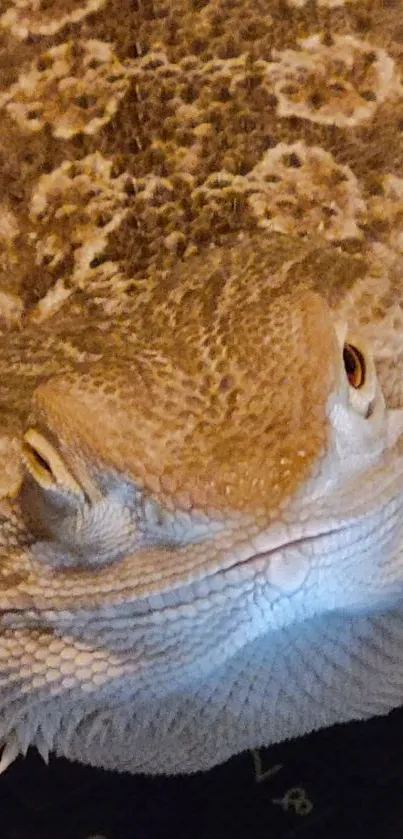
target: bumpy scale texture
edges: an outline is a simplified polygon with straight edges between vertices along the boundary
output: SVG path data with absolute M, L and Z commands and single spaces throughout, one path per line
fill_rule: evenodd
M 1 769 L 32 742 L 46 758 L 49 751 L 119 770 L 169 772 L 203 769 L 237 752 L 338 721 L 385 712 L 403 700 L 403 667 L 395 664 L 403 644 L 400 610 L 349 619 L 336 612 L 294 625 L 292 599 L 281 608 L 274 597 L 267 617 L 263 581 L 266 573 L 278 589 L 298 592 L 311 557 L 304 550 L 278 567 L 264 554 L 238 574 L 232 559 L 248 560 L 245 539 L 258 541 L 263 523 L 290 522 L 287 511 L 295 494 L 317 473 L 330 445 L 326 408 L 340 378 L 341 361 L 332 323 L 346 320 L 370 340 L 388 408 L 403 407 L 403 342 L 402 275 L 403 163 L 402 12 L 399 0 L 141 0 L 4 0 L 0 5 L 0 553 L 0 740 L 5 746 Z M 54 567 L 32 551 L 33 535 L 18 496 L 25 469 L 19 456 L 22 432 L 33 422 L 51 436 L 77 474 L 111 480 L 121 476 L 140 494 L 146 520 L 172 534 L 163 551 L 141 530 L 138 550 L 104 567 Z M 373 526 L 383 539 L 400 511 L 397 488 L 391 508 L 381 507 Z M 321 591 L 321 569 L 314 568 L 310 589 Z M 218 537 L 197 541 L 204 527 Z M 344 506 L 360 494 L 356 485 Z

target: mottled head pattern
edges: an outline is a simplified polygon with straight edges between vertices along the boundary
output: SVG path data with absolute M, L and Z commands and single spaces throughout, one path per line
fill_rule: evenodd
M 384 711 L 402 702 L 401 619 L 362 623 L 350 616 L 401 594 L 403 465 L 398 409 L 403 406 L 402 234 L 403 160 L 402 14 L 398 2 L 349 0 L 6 0 L 0 11 L 1 64 L 0 89 L 0 742 L 8 744 L 0 768 L 29 745 L 121 770 L 173 771 L 205 768 L 237 751 L 349 717 Z M 350 333 L 362 340 L 369 393 L 348 386 L 342 344 Z M 373 351 L 386 406 L 373 368 Z

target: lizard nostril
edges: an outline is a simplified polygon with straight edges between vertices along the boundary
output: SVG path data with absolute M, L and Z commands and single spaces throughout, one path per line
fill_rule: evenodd
M 60 455 L 49 441 L 39 432 L 32 427 L 25 433 L 22 454 L 27 470 L 37 483 L 45 490 L 56 489 L 69 492 L 79 496 L 83 496 L 83 491 L 70 472 Z
M 51 467 L 46 459 L 33 447 L 26 443 L 24 443 L 23 450 L 24 459 L 29 465 L 31 472 L 35 472 L 38 468 L 41 473 L 43 471 L 49 475 L 49 477 L 53 478 L 53 475 Z

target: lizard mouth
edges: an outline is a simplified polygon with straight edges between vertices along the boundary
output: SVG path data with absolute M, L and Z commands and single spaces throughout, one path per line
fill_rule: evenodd
M 164 620 L 190 608 L 203 609 L 203 603 L 212 597 L 228 599 L 254 587 L 267 590 L 269 598 L 291 597 L 302 589 L 308 576 L 318 567 L 322 576 L 331 579 L 348 567 L 357 580 L 361 574 L 363 587 L 367 584 L 366 577 L 374 571 L 378 578 L 394 580 L 396 590 L 403 575 L 399 558 L 403 516 L 402 476 L 393 468 L 381 483 L 376 494 L 363 491 L 359 506 L 348 510 L 348 497 L 342 494 L 343 509 L 331 516 L 315 516 L 315 502 L 295 511 L 294 523 L 273 523 L 265 533 L 248 538 L 252 522 L 239 524 L 226 536 L 228 547 L 220 546 L 220 536 L 181 546 L 160 546 L 129 555 L 103 566 L 56 568 L 48 565 L 27 546 L 27 554 L 12 560 L 14 571 L 20 570 L 25 582 L 14 587 L 14 593 L 4 592 L 0 599 L 0 610 L 3 616 L 14 610 L 23 613 L 32 610 L 39 616 L 48 610 L 60 613 L 65 609 L 71 612 L 87 611 L 94 614 L 103 607 L 122 608 L 126 605 L 133 617 L 140 622 L 148 616 L 164 615 Z M 291 507 L 286 515 L 291 518 Z
M 253 581 L 258 575 L 266 579 L 272 589 L 277 589 L 279 594 L 284 593 L 291 594 L 300 587 L 308 572 L 306 567 L 295 568 L 291 571 L 290 566 L 284 558 L 285 553 L 295 550 L 309 542 L 314 542 L 316 537 L 312 536 L 305 539 L 301 537 L 263 552 L 252 553 L 245 557 L 224 568 L 217 569 L 206 574 L 198 579 L 191 579 L 187 582 L 148 595 L 133 602 L 133 614 L 137 615 L 167 612 L 172 609 L 185 609 L 191 605 L 195 608 L 204 601 L 214 595 L 229 596 L 234 593 L 234 589 Z M 282 561 L 288 568 L 276 569 L 278 573 L 273 574 L 273 564 L 277 559 L 279 565 Z M 333 536 L 337 530 L 328 530 L 322 532 L 320 536 Z M 287 580 L 287 571 L 291 572 Z
M 35 591 L 30 595 L 24 584 L 25 594 L 16 595 L 13 603 L 0 604 L 0 624 L 8 628 L 25 627 L 27 619 L 32 626 L 54 625 L 69 632 L 81 613 L 83 617 L 83 635 L 90 631 L 93 620 L 96 633 L 104 626 L 107 640 L 110 624 L 117 620 L 135 640 L 147 637 L 150 644 L 162 636 L 166 643 L 179 644 L 181 633 L 189 644 L 194 632 L 210 632 L 216 625 L 221 633 L 228 621 L 243 643 L 250 633 L 275 630 L 295 622 L 341 610 L 345 613 L 373 610 L 401 599 L 403 591 L 403 562 L 399 539 L 402 529 L 402 497 L 385 506 L 381 526 L 366 515 L 367 529 L 363 531 L 363 516 L 346 522 L 323 521 L 304 529 L 300 526 L 286 538 L 272 539 L 259 551 L 246 543 L 227 557 L 185 579 L 180 571 L 168 585 L 152 585 L 137 591 L 112 566 L 99 572 L 109 587 L 97 585 L 98 572 L 66 569 L 62 572 L 47 568 L 34 585 Z M 368 550 L 375 533 L 378 537 L 375 556 Z M 357 559 L 359 552 L 364 560 L 360 563 Z M 339 545 L 338 553 L 334 551 L 335 544 Z M 133 571 L 133 562 L 127 567 Z
M 360 564 L 357 558 L 362 555 L 363 563 L 367 563 L 367 578 L 371 577 L 374 562 L 387 588 L 401 596 L 403 583 L 403 561 L 400 543 L 403 497 L 401 493 L 392 500 L 385 501 L 379 510 L 379 516 L 375 521 L 367 509 L 341 521 L 329 520 L 313 523 L 308 527 L 296 527 L 294 533 L 286 538 L 279 533 L 258 550 L 251 550 L 250 542 L 239 548 L 234 560 L 234 554 L 221 561 L 221 565 L 177 584 L 160 588 L 157 593 L 151 593 L 133 602 L 134 612 L 140 614 L 185 608 L 191 604 L 195 607 L 211 596 L 229 596 L 243 587 L 252 586 L 257 579 L 270 590 L 273 597 L 291 597 L 302 589 L 313 568 L 320 568 L 321 573 L 342 579 L 342 575 Z M 366 583 L 365 570 L 360 571 L 364 575 L 363 588 Z

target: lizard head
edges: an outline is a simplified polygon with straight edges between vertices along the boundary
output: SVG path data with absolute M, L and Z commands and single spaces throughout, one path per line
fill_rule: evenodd
M 131 318 L 131 331 L 114 332 L 101 363 L 43 383 L 34 392 L 30 422 L 23 439 L 27 475 L 21 498 L 36 538 L 35 555 L 56 569 L 73 568 L 95 572 L 130 558 L 132 594 L 136 598 L 180 588 L 198 578 L 205 581 L 230 569 L 239 574 L 239 587 L 258 562 L 265 566 L 270 621 L 283 620 L 271 607 L 294 592 L 294 620 L 337 607 L 366 606 L 396 588 L 390 563 L 400 555 L 399 503 L 403 473 L 395 448 L 402 422 L 400 411 L 387 411 L 369 345 L 336 317 L 322 297 L 308 288 L 287 289 L 267 275 L 261 255 L 240 250 L 211 255 L 207 260 L 194 263 L 194 274 L 186 265 L 162 288 L 153 289 L 152 303 Z
M 177 771 L 195 764 L 199 767 L 216 762 L 213 751 L 204 753 L 206 704 L 214 710 L 214 683 L 230 686 L 236 696 L 239 683 L 249 689 L 268 671 L 267 695 L 270 736 L 278 716 L 277 696 L 289 696 L 290 704 L 299 710 L 303 673 L 298 646 L 305 636 L 308 657 L 319 647 L 326 649 L 326 668 L 337 651 L 330 685 L 342 684 L 328 696 L 326 679 L 313 680 L 308 689 L 312 701 L 297 713 L 293 733 L 345 718 L 350 668 L 357 675 L 356 647 L 361 655 L 363 640 L 346 640 L 352 656 L 340 667 L 340 635 L 351 625 L 345 618 L 389 608 L 402 595 L 403 455 L 401 446 L 402 411 L 387 408 L 377 377 L 371 346 L 315 291 L 317 276 L 290 283 L 286 266 L 292 266 L 288 239 L 215 250 L 140 288 L 118 323 L 90 335 L 94 361 L 84 360 L 62 374 L 50 375 L 35 388 L 25 426 L 23 457 L 26 475 L 10 516 L 1 508 L 0 548 L 5 542 L 0 570 L 0 671 L 8 672 L 5 692 L 0 691 L 0 738 L 7 743 L 0 769 L 32 742 L 45 756 L 50 751 L 115 769 Z M 249 747 L 267 736 L 253 734 L 246 703 L 224 754 Z M 197 729 L 190 736 L 190 764 L 178 729 L 189 705 Z M 158 723 L 172 713 L 172 736 Z M 227 713 L 227 700 L 218 699 L 220 719 Z M 291 720 L 287 698 L 280 702 L 280 711 Z M 368 685 L 365 667 L 356 683 Z M 322 659 L 315 655 L 310 674 Z

